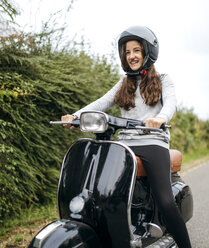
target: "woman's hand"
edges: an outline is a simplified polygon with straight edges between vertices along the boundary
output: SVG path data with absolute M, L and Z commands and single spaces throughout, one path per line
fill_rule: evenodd
M 68 115 L 65 115 L 61 117 L 61 121 L 66 122 L 72 122 L 76 117 L 72 115 L 66 114 Z M 65 124 L 62 126 L 68 127 L 70 129 L 74 129 L 75 127 L 69 124 Z
M 146 120 L 146 125 L 144 126 L 149 127 L 156 128 L 160 128 L 162 124 L 166 122 L 165 119 L 158 117 L 154 117 L 156 118 L 150 118 Z

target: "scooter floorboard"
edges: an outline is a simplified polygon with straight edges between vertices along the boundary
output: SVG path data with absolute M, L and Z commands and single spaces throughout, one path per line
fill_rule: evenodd
M 148 246 L 145 247 L 147 248 L 178 248 L 178 247 L 175 242 L 173 238 L 168 234 L 165 235 L 161 238 L 152 244 Z

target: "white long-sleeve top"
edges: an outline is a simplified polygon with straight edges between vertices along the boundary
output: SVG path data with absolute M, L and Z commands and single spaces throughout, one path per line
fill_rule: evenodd
M 158 117 L 165 119 L 166 123 L 169 122 L 176 111 L 177 102 L 176 98 L 174 85 L 172 81 L 168 75 L 163 74 L 161 77 L 162 81 L 162 93 L 161 98 L 158 103 L 153 106 L 146 105 L 140 93 L 139 86 L 142 80 L 139 80 L 135 95 L 135 107 L 128 110 L 121 108 L 121 117 L 128 118 L 145 121 L 149 118 Z M 159 145 L 169 149 L 169 141 L 170 135 L 168 130 L 162 133 L 156 132 L 151 132 L 151 134 L 141 134 L 136 130 L 123 130 L 118 134 L 118 139 L 123 143 L 127 144 L 128 146 L 149 145 Z M 100 111 L 104 112 L 110 108 L 114 105 L 114 98 L 116 93 L 122 85 L 122 79 L 111 89 L 103 96 L 85 107 L 74 113 L 73 115 L 80 116 L 81 112 L 89 110 Z

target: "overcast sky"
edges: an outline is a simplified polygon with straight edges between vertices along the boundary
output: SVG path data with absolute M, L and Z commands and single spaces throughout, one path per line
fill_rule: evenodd
M 78 41 L 82 35 L 91 45 L 91 52 L 103 55 L 111 53 L 118 36 L 123 30 L 132 25 L 143 25 L 148 27 L 154 31 L 158 38 L 160 46 L 159 58 L 155 65 L 159 73 L 169 73 L 175 84 L 178 103 L 188 108 L 193 107 L 196 114 L 202 119 L 209 119 L 209 68 L 208 64 L 209 58 L 209 17 L 208 13 L 209 7 L 209 0 L 145 0 L 75 0 L 73 4 L 73 8 L 68 12 L 65 20 L 68 27 L 69 39 L 72 39 L 77 34 L 76 38 Z M 32 30 L 39 31 L 41 22 L 48 20 L 50 14 L 69 6 L 69 1 L 65 0 L 54 1 L 48 0 L 15 0 L 22 10 L 22 14 L 17 20 L 23 26 L 25 30 Z M 60 23 L 64 23 L 64 17 L 60 18 Z M 117 54 L 116 46 L 115 50 Z

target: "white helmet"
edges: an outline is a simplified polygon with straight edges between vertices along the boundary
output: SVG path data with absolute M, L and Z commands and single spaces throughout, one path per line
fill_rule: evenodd
M 127 29 L 121 33 L 121 34 L 118 41 L 118 46 L 120 58 L 121 58 L 122 45 L 128 41 L 132 40 L 136 40 L 140 42 L 142 44 L 144 51 L 145 55 L 144 57 L 143 64 L 139 71 L 135 72 L 135 71 L 125 69 L 123 65 L 122 66 L 127 75 L 134 76 L 139 75 L 146 70 L 149 69 L 152 64 L 154 64 L 158 57 L 159 49 L 159 43 L 156 36 L 149 28 L 142 26 L 132 26 Z

